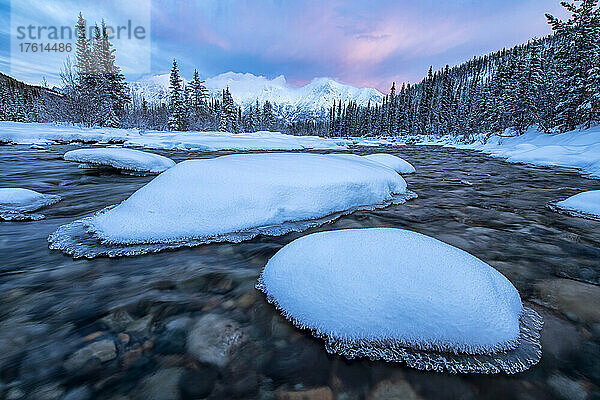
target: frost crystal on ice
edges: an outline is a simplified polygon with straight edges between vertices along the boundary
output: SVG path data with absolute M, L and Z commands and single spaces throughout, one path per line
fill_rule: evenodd
M 408 190 L 404 179 L 391 169 L 357 156 L 339 157 L 332 155 L 308 154 L 249 154 L 224 156 L 211 159 L 185 161 L 166 171 L 118 205 L 103 210 L 94 215 L 61 227 L 49 237 L 50 248 L 62 250 L 77 257 L 114 256 L 139 254 L 177 247 L 220 241 L 237 242 L 250 239 L 258 235 L 280 235 L 293 231 L 301 231 L 358 210 L 372 209 L 406 201 L 416 195 Z
M 376 228 L 321 232 L 297 239 L 280 250 L 264 267 L 257 286 L 286 318 L 299 328 L 306 329 L 324 340 L 327 351 L 351 358 L 365 357 L 403 363 L 418 369 L 467 373 L 521 372 L 538 362 L 541 356 L 540 334 L 542 319 L 535 311 L 522 305 L 518 291 L 505 277 L 487 264 L 466 252 L 427 236 L 401 229 Z
M 78 162 L 81 168 L 86 168 L 109 167 L 125 171 L 129 171 L 139 173 L 160 173 L 175 165 L 174 161 L 166 157 L 159 155 L 137 150 L 114 147 L 102 148 L 80 149 L 70 151 L 64 154 L 63 158 L 67 161 Z

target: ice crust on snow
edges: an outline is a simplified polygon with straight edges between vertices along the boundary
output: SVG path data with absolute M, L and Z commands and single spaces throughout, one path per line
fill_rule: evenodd
M 391 154 L 383 153 L 374 153 L 376 154 L 365 155 L 363 157 L 372 161 L 380 163 L 389 167 L 393 169 L 397 172 L 401 174 L 410 174 L 416 172 L 415 168 L 409 163 L 403 159 L 397 156 Z
M 403 178 L 389 168 L 354 155 L 344 157 L 316 154 L 273 153 L 229 155 L 210 159 L 185 161 L 166 171 L 118 205 L 104 210 L 91 217 L 60 227 L 49 239 L 52 248 L 59 249 L 77 257 L 112 256 L 137 254 L 169 248 L 218 241 L 236 242 L 249 239 L 259 234 L 280 235 L 292 231 L 300 231 L 359 209 L 371 209 L 405 201 L 416 195 L 409 191 Z
M 95 128 L 87 128 L 45 123 L 25 123 L 0 121 L 0 142 L 19 144 L 40 144 L 49 145 L 53 143 L 102 143 L 121 144 L 126 147 L 141 147 L 149 149 L 203 151 L 207 152 L 227 150 L 252 151 L 263 150 L 270 150 L 287 151 L 312 149 L 317 150 L 340 150 L 346 148 L 350 141 L 342 139 L 334 139 L 311 136 L 296 136 L 284 134 L 277 132 L 234 133 L 222 132 L 199 132 L 191 131 L 181 132 L 147 131 L 142 132 L 135 129 Z
M 60 196 L 44 194 L 29 189 L 19 188 L 0 188 L 0 219 L 7 220 L 37 220 L 45 217 L 39 214 L 30 214 L 31 212 L 36 211 L 44 207 L 57 203 L 61 198 Z
M 505 277 L 487 264 L 466 252 L 430 237 L 406 230 L 387 228 L 373 228 L 321 232 L 302 237 L 285 246 L 268 261 L 256 285 L 281 312 L 298 327 L 308 329 L 325 340 L 328 351 L 352 358 L 367 357 L 389 361 L 403 361 L 416 368 L 441 371 L 491 373 L 503 371 L 511 373 L 523 371 L 540 360 L 541 350 L 538 337 L 542 319 L 534 311 L 523 307 L 518 291 Z
M 600 220 L 600 190 L 594 190 L 592 191 L 588 191 L 577 194 L 566 199 L 550 205 L 550 208 L 556 211 L 575 216 L 580 217 L 597 220 Z
M 174 161 L 166 157 L 159 155 L 137 150 L 114 147 L 100 148 L 79 149 L 70 151 L 64 154 L 63 158 L 67 161 L 77 162 L 83 165 L 84 168 L 107 167 L 111 167 L 116 169 L 141 173 L 160 173 L 175 165 Z

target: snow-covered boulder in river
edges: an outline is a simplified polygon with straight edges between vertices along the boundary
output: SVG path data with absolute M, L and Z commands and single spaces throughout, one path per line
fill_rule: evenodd
M 364 357 L 395 362 L 405 362 L 412 367 L 429 370 L 469 373 L 521 372 L 539 361 L 541 354 L 540 338 L 541 318 L 535 311 L 523 306 L 518 291 L 503 275 L 471 254 L 430 237 L 406 230 L 387 228 L 373 228 L 321 232 L 302 237 L 285 246 L 270 259 L 261 274 L 257 288 L 266 293 L 268 300 L 299 328 L 311 330 L 316 336 L 324 339 L 329 352 L 343 355 L 349 358 Z
M 272 154 L 246 154 L 230 155 L 209 159 L 185 161 L 166 171 L 118 205 L 104 210 L 95 215 L 61 227 L 50 236 L 51 248 L 62 250 L 77 257 L 112 256 L 139 254 L 169 248 L 219 241 L 239 242 L 260 235 L 280 235 L 292 231 L 299 231 L 322 224 L 346 213 L 361 209 L 372 209 L 403 201 L 416 195 L 408 191 L 405 180 L 391 169 L 357 156 L 338 157 L 334 155 L 276 153 Z
M 170 168 L 175 165 L 175 161 L 163 156 L 138 150 L 113 147 L 105 148 L 92 148 L 72 150 L 64 154 L 65 161 L 79 162 L 85 168 L 108 167 L 128 172 L 147 174 L 158 174 Z
M 397 172 L 401 174 L 410 174 L 416 172 L 415 168 L 409 163 L 403 159 L 397 156 L 391 154 L 383 153 L 372 154 L 363 156 L 363 157 L 372 161 L 380 163 L 389 167 L 393 169 Z
M 588 191 L 577 194 L 566 199 L 550 205 L 550 208 L 556 211 L 570 215 L 591 219 L 600 220 L 600 190 L 594 190 L 592 191 Z
M 0 220 L 37 220 L 45 217 L 39 214 L 30 214 L 30 212 L 36 211 L 42 208 L 56 203 L 61 200 L 61 196 L 44 194 L 32 190 L 21 188 L 0 188 Z

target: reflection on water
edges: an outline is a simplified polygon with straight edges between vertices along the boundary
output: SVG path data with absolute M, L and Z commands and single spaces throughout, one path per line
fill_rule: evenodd
M 600 394 L 600 223 L 554 213 L 544 206 L 584 190 L 598 189 L 600 183 L 567 171 L 512 165 L 471 152 L 427 147 L 356 149 L 359 154 L 384 150 L 404 157 L 417 168 L 417 174 L 405 177 L 410 187 L 420 198 L 380 210 L 358 212 L 311 231 L 358 227 L 402 227 L 430 235 L 476 255 L 505 274 L 519 290 L 526 304 L 536 309 L 545 319 L 542 362 L 525 373 L 514 376 L 461 376 L 414 371 L 403 366 L 365 360 L 350 361 L 326 354 L 322 343 L 284 322 L 253 287 L 261 268 L 279 248 L 302 234 L 259 238 L 239 244 L 215 244 L 130 258 L 75 260 L 49 249 L 45 238 L 59 226 L 120 201 L 152 179 L 78 169 L 76 165 L 62 161 L 61 155 L 73 146 L 54 146 L 42 151 L 23 146 L 0 146 L 0 187 L 23 187 L 64 197 L 63 201 L 43 212 L 47 219 L 33 222 L 0 222 L 0 398 L 79 399 L 186 399 L 205 398 L 358 399 L 419 398 L 424 399 L 591 398 Z M 164 153 L 178 161 L 191 157 L 185 153 Z M 212 157 L 216 154 L 197 154 L 192 157 Z

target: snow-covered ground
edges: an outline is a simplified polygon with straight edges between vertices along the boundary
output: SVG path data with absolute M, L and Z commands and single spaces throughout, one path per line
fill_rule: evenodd
M 452 136 L 428 136 L 414 135 L 386 138 L 351 138 L 353 144 L 359 146 L 372 146 L 383 145 L 400 146 L 408 144 L 443 146 L 480 151 L 491 156 L 505 158 L 508 162 L 521 163 L 545 166 L 554 166 L 579 169 L 582 174 L 595 178 L 600 178 L 600 126 L 585 130 L 577 130 L 559 134 L 547 134 L 539 131 L 535 128 L 531 128 L 524 134 L 519 136 L 493 135 L 485 141 L 485 135 L 481 135 L 472 143 L 464 143 L 460 138 Z
M 351 357 L 367 357 L 392 361 L 407 361 L 412 367 L 461 372 L 520 372 L 539 361 L 539 334 L 528 341 L 521 338 L 521 330 L 539 330 L 539 316 L 533 311 L 523 307 L 518 291 L 502 274 L 469 253 L 427 236 L 406 230 L 387 228 L 372 228 L 321 232 L 302 237 L 285 246 L 268 261 L 256 286 L 267 294 L 267 298 L 281 310 L 284 316 L 301 328 L 308 329 L 326 340 L 328 350 Z M 499 353 L 499 362 L 490 357 L 484 361 L 462 357 L 446 357 L 442 354 L 417 355 L 406 348 L 426 352 L 457 352 L 470 355 Z M 518 348 L 521 355 L 511 360 L 511 351 Z M 530 326 L 521 326 L 528 317 L 533 318 Z
M 579 131 L 575 131 L 558 134 L 545 134 L 533 128 L 520 136 L 507 136 L 493 135 L 487 141 L 483 141 L 483 135 L 473 143 L 464 143 L 458 137 L 445 136 L 439 137 L 414 135 L 390 138 L 325 138 L 313 136 L 296 136 L 273 132 L 263 132 L 234 134 L 222 132 L 171 132 L 151 131 L 141 132 L 135 129 L 83 128 L 64 125 L 8 122 L 0 122 L 0 142 L 27 144 L 73 143 L 77 142 L 120 143 L 127 147 L 140 147 L 151 149 L 206 151 L 233 150 L 275 150 L 286 151 L 312 149 L 317 150 L 344 150 L 350 145 L 362 146 L 403 145 L 407 144 L 436 145 L 480 151 L 492 156 L 505 158 L 508 162 L 525 163 L 538 165 L 574 168 L 591 177 L 600 178 L 600 127 Z
M 285 151 L 310 149 L 321 150 L 336 150 L 345 149 L 350 141 L 342 139 L 330 139 L 313 136 L 298 136 L 288 135 L 277 132 L 263 132 L 234 134 L 223 132 L 179 132 L 148 131 L 142 132 L 135 129 L 86 128 L 63 125 L 40 123 L 22 123 L 1 121 L 0 126 L 0 142 L 20 144 L 33 144 L 74 143 L 78 142 L 91 143 L 121 143 L 127 147 L 141 147 L 152 149 L 207 151 L 232 150 L 278 150 Z
M 464 145 L 458 144 L 453 144 L 454 147 L 471 149 L 481 151 L 492 156 L 506 158 L 508 162 L 524 163 L 537 165 L 576 168 L 586 175 L 596 178 L 600 178 L 600 126 L 587 130 L 566 132 L 561 134 L 547 134 L 531 129 L 521 136 L 509 137 L 503 137 L 496 135 L 490 137 L 485 144 L 477 143 Z
M 558 202 L 551 205 L 551 208 L 564 213 L 581 217 L 600 220 L 600 190 L 593 190 L 580 193 Z
M 259 234 L 278 235 L 322 224 L 346 213 L 361 209 L 371 209 L 405 201 L 413 196 L 403 178 L 390 168 L 355 155 L 340 157 L 333 155 L 282 153 L 267 154 L 240 154 L 207 159 L 184 161 L 169 169 L 115 207 L 110 207 L 95 215 L 61 227 L 50 237 L 51 247 L 79 256 L 136 254 L 168 248 L 218 241 L 237 242 L 251 238 Z M 80 234 L 91 231 L 101 244 L 122 246 L 118 249 L 86 248 Z
M 102 148 L 80 149 L 70 151 L 64 154 L 64 159 L 67 161 L 78 162 L 85 167 L 109 167 L 121 170 L 139 173 L 160 173 L 175 165 L 174 161 L 166 157 L 159 155 L 137 150 L 114 147 Z
M 29 189 L 19 188 L 0 188 L 0 220 L 34 220 L 41 219 L 45 216 L 38 214 L 27 214 L 50 205 L 54 204 L 61 200 L 61 196 L 44 194 Z

